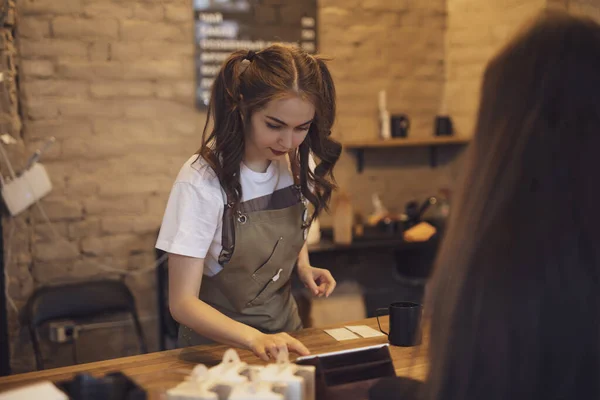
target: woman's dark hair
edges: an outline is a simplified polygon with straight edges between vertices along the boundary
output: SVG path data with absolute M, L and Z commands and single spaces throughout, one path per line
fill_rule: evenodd
M 544 12 L 491 60 L 485 72 L 475 133 L 468 152 L 466 169 L 428 292 L 427 308 L 430 320 L 428 400 L 470 400 L 595 399 L 600 398 L 600 148 L 600 26 L 590 19 L 556 12 Z
M 243 50 L 234 52 L 224 63 L 213 84 L 207 119 L 203 134 L 203 141 L 199 153 L 216 173 L 229 199 L 236 206 L 242 197 L 239 170 L 244 152 L 244 127 L 250 124 L 250 119 L 253 113 L 263 108 L 271 101 L 291 94 L 302 96 L 315 106 L 315 116 L 305 139 L 290 161 L 299 164 L 292 167 L 298 167 L 301 190 L 306 198 L 314 207 L 313 219 L 326 207 L 335 186 L 333 168 L 341 153 L 341 145 L 330 138 L 332 126 L 335 119 L 336 104 L 334 82 L 323 58 L 311 55 L 298 48 L 276 44 L 256 53 Z M 316 157 L 317 165 L 313 172 L 309 167 L 309 157 L 311 153 Z M 207 133 L 212 116 L 212 130 Z

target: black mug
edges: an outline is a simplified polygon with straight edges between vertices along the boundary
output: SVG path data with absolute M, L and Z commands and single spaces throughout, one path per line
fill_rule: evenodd
M 435 136 L 449 136 L 453 134 L 453 126 L 451 118 L 448 116 L 436 116 L 435 121 Z
M 421 344 L 421 329 L 420 329 L 422 310 L 422 305 L 417 303 L 409 302 L 394 302 L 387 308 L 378 308 L 376 311 L 377 320 L 380 331 L 388 336 L 389 343 L 395 346 L 401 346 L 405 347 L 417 345 Z M 387 311 L 389 312 L 389 333 L 384 331 L 380 326 L 379 317 Z
M 410 121 L 407 115 L 403 114 L 400 114 L 391 116 L 391 137 L 407 137 L 410 126 Z

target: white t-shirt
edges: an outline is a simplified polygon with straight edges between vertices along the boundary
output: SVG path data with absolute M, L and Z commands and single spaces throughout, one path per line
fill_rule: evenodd
M 197 258 L 204 258 L 204 275 L 213 276 L 222 270 L 222 266 L 217 262 L 222 248 L 222 226 L 224 207 L 226 203 L 226 196 L 214 171 L 208 166 L 203 158 L 193 155 L 182 167 L 172 188 L 155 247 L 166 252 Z M 266 172 L 260 173 L 253 171 L 241 163 L 240 170 L 240 179 L 242 190 L 242 202 L 270 194 L 279 189 L 287 187 L 293 184 L 289 161 L 272 161 Z M 314 169 L 314 161 L 310 158 L 310 167 Z

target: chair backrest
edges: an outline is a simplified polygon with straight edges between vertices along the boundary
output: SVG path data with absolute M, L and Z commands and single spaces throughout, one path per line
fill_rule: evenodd
M 24 317 L 29 329 L 36 357 L 36 362 L 39 370 L 43 368 L 37 335 L 37 328 L 48 322 L 65 319 L 79 319 L 117 313 L 128 313 L 132 316 L 134 325 L 139 342 L 141 352 L 146 353 L 147 349 L 137 312 L 133 295 L 124 282 L 115 280 L 100 280 L 96 281 L 84 282 L 43 287 L 36 290 L 27 303 Z
M 37 327 L 49 321 L 63 319 L 90 317 L 107 313 L 130 312 L 135 311 L 135 300 L 127 287 L 122 281 L 105 280 L 44 287 L 36 291 L 29 300 L 26 310 L 29 322 Z

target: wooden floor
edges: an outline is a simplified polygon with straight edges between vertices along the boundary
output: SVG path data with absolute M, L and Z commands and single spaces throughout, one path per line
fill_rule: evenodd
M 72 366 L 9 376 L 0 378 L 0 392 L 16 387 L 42 380 L 49 380 L 54 382 L 71 379 L 75 374 L 82 372 L 90 373 L 95 376 L 101 376 L 109 372 L 121 371 L 130 377 L 149 392 L 149 399 L 163 399 L 165 391 L 181 382 L 196 364 L 215 365 L 219 363 L 227 347 L 222 345 L 211 345 L 185 348 Z M 299 339 L 315 354 L 383 343 L 388 342 L 386 337 L 366 339 L 358 339 L 338 342 L 320 329 L 310 328 L 298 332 L 293 335 Z M 427 371 L 426 348 L 427 338 L 423 338 L 424 345 L 406 348 L 389 346 L 397 375 L 423 380 Z M 252 364 L 263 364 L 250 351 L 238 350 L 242 360 Z M 376 318 L 372 318 L 345 325 L 367 325 L 378 330 Z M 387 317 L 382 317 L 382 327 L 387 330 Z

